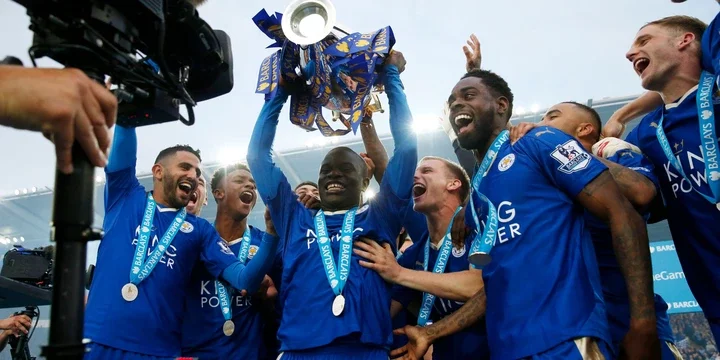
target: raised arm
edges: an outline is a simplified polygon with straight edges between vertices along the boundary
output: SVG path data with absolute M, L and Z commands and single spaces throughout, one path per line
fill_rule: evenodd
M 624 132 L 626 124 L 633 119 L 646 114 L 663 104 L 663 101 L 659 93 L 652 91 L 648 91 L 636 99 L 617 110 L 616 110 L 602 129 L 602 135 L 606 137 L 620 137 Z
M 385 89 L 389 100 L 390 124 L 391 133 L 394 141 L 394 149 L 392 157 L 388 165 L 384 180 L 381 185 L 386 184 L 397 197 L 403 199 L 410 199 L 412 187 L 412 180 L 417 162 L 417 138 L 411 127 L 412 123 L 412 116 L 400 77 L 400 69 L 404 69 L 405 61 L 401 53 L 393 50 L 385 67 Z
M 372 118 L 368 116 L 362 121 L 360 128 L 362 138 L 367 156 L 371 159 L 375 166 L 373 174 L 379 185 L 381 182 L 388 164 L 388 154 L 377 134 Z
M 261 179 L 257 184 L 259 193 L 263 201 L 270 209 L 271 214 L 279 233 L 283 234 L 293 206 L 297 203 L 296 198 L 285 176 L 279 167 L 272 160 L 272 147 L 277 129 L 279 115 L 288 96 L 284 88 L 280 88 L 274 97 L 265 102 L 254 127 L 248 149 L 247 161 L 252 174 L 255 179 Z
M 104 191 L 104 205 L 106 211 L 121 203 L 133 189 L 137 189 L 141 186 L 136 176 L 137 140 L 136 132 L 135 128 L 125 128 L 116 124 L 114 131 L 113 139 L 108 163 L 105 169 L 106 175 L 106 181 Z M 115 222 L 115 218 L 106 217 L 104 221 L 107 226 Z
M 657 194 L 656 185 L 651 179 L 655 179 L 652 169 L 652 164 L 639 153 L 639 149 L 635 152 L 628 149 L 623 149 L 613 153 L 608 153 L 604 151 L 594 151 L 598 159 L 608 167 L 609 171 L 622 193 L 639 212 L 643 212 L 649 208 Z M 632 145 L 616 138 L 605 138 L 601 142 L 609 141 L 620 142 L 632 147 Z
M 108 173 L 114 172 L 131 167 L 135 168 L 137 156 L 137 137 L 135 128 L 126 128 L 120 125 L 116 125 L 114 131 L 113 139 L 109 158 L 107 166 L 105 170 Z

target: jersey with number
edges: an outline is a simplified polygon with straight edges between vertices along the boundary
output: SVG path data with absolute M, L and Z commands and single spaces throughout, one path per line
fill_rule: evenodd
M 96 267 L 87 303 L 85 321 L 85 337 L 106 346 L 154 356 L 178 356 L 181 351 L 181 323 L 184 305 L 185 289 L 190 280 L 192 269 L 201 261 L 212 276 L 219 277 L 224 269 L 238 260 L 210 223 L 189 213 L 175 238 L 150 275 L 138 285 L 139 293 L 135 301 L 127 302 L 121 295 L 121 288 L 129 282 L 129 276 L 146 203 L 146 192 L 135 176 L 135 166 L 106 174 L 104 238 L 99 247 Z M 174 221 L 177 210 L 158 206 L 153 219 L 147 252 L 149 256 L 168 227 Z
M 489 351 L 485 326 L 485 321 L 481 320 L 460 332 L 437 340 L 433 345 L 433 359 L 440 360 L 454 360 L 471 359 L 476 360 L 489 359 Z M 419 219 L 405 224 L 409 234 L 413 234 L 409 227 L 421 226 L 425 228 L 423 236 L 413 238 L 422 239 L 414 243 L 398 258 L 398 263 L 403 267 L 423 272 L 424 252 L 428 236 L 424 215 Z M 461 250 L 453 246 L 444 272 L 449 273 L 469 270 L 470 266 L 468 259 L 468 242 Z M 465 303 L 437 297 L 436 296 L 429 320 L 436 322 L 460 308 Z M 424 293 L 398 285 L 393 285 L 392 299 L 402 304 L 405 309 L 413 301 L 421 302 Z M 428 271 L 433 271 L 442 242 L 438 245 L 430 244 Z M 451 241 L 447 239 L 443 241 Z
M 482 182 L 480 191 L 496 206 L 499 221 L 496 242 L 491 254 L 493 261 L 482 269 L 487 299 L 486 324 L 492 359 L 517 359 L 540 353 L 570 339 L 587 336 L 598 338 L 609 344 L 609 334 L 598 269 L 592 242 L 584 222 L 584 208 L 574 200 L 581 190 L 608 168 L 585 151 L 577 141 L 559 130 L 543 126 L 532 130 L 512 146 L 507 141 L 499 150 L 496 158 Z M 483 220 L 487 213 L 484 204 L 476 204 L 478 213 Z M 472 214 L 468 206 L 465 221 L 472 225 Z
M 231 305 L 232 313 L 232 320 L 235 326 L 235 330 L 231 336 L 226 336 L 223 332 L 223 326 L 225 319 L 222 313 L 215 277 L 210 274 L 204 266 L 198 264 L 193 271 L 191 280 L 186 290 L 185 311 L 183 316 L 182 347 L 182 355 L 188 357 L 196 357 L 202 359 L 225 359 L 229 358 L 258 359 L 265 356 L 265 345 L 262 337 L 263 323 L 260 311 L 260 300 L 251 296 L 243 296 L 226 284 Z M 247 258 L 249 263 L 258 250 L 265 232 L 250 226 L 251 236 L 251 245 L 249 249 Z M 239 254 L 242 244 L 242 237 L 227 244 L 235 255 Z
M 659 108 L 645 116 L 637 126 L 627 136 L 626 141 L 637 145 L 654 164 L 666 210 L 666 216 L 679 258 L 689 286 L 707 318 L 720 318 L 720 235 L 720 206 L 711 203 L 697 192 L 712 196 L 705 174 L 705 165 L 701 149 L 701 141 L 696 100 L 698 87 L 694 87 L 677 101 Z M 713 71 L 718 65 L 720 35 L 716 29 L 720 26 L 716 17 L 709 27 L 703 38 L 703 63 L 708 71 Z M 670 163 L 657 140 L 656 129 L 664 113 L 663 128 L 673 152 L 681 164 L 688 179 L 684 179 Z M 714 105 L 716 130 L 720 125 L 720 101 L 716 95 L 709 99 Z M 714 172 L 710 176 L 720 176 L 720 173 Z M 717 145 L 713 152 L 718 153 Z
M 586 211 L 586 224 L 591 234 L 594 245 L 601 278 L 603 292 L 613 344 L 616 352 L 629 327 L 630 318 L 629 299 L 625 280 L 613 249 L 611 230 L 606 222 L 594 216 Z M 644 156 L 628 150 L 621 150 L 607 160 L 617 163 L 645 176 L 657 187 L 658 181 L 654 173 L 654 168 L 651 162 Z M 675 342 L 670 326 L 667 311 L 668 305 L 661 296 L 656 294 L 654 298 L 655 304 L 658 334 L 661 340 Z

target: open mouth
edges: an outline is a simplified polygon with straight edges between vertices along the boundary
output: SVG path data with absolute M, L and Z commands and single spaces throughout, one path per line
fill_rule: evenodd
M 191 195 L 191 194 L 195 188 L 195 184 L 192 181 L 188 180 L 181 180 L 178 184 L 178 188 L 182 191 L 189 195 Z
M 460 113 L 462 114 L 457 114 L 453 119 L 453 121 L 459 130 L 465 127 L 471 123 L 473 119 L 471 115 L 464 113 Z
M 198 193 L 197 191 L 193 191 L 190 195 L 190 203 L 194 203 L 197 202 L 198 198 Z
M 425 186 L 421 184 L 417 183 L 415 184 L 414 184 L 412 189 L 413 193 L 413 198 L 416 199 L 420 197 L 425 194 L 427 190 Z
M 245 191 L 240 194 L 240 200 L 245 204 L 251 204 L 255 197 L 255 193 L 252 191 Z
M 328 194 L 339 193 L 345 190 L 345 188 L 341 183 L 337 182 L 329 182 L 326 186 L 326 190 Z
M 638 58 L 634 61 L 633 65 L 635 70 L 638 75 L 642 75 L 643 73 L 647 68 L 649 66 L 650 60 L 646 58 Z

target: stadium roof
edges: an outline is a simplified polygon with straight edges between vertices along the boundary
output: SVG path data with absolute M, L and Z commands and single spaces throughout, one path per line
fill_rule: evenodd
M 7 251 L 14 245 L 23 245 L 26 249 L 49 245 L 50 222 L 52 213 L 52 202 L 53 190 L 49 188 L 37 189 L 21 189 L 19 195 L 0 198 L 0 243 L 0 251 Z M 348 146 L 359 152 L 364 150 L 360 137 L 346 137 L 315 143 L 302 148 L 282 152 L 274 154 L 275 161 L 293 185 L 305 180 L 316 181 L 321 160 L 330 149 L 336 146 Z M 456 156 L 446 135 L 438 126 L 419 134 L 419 157 L 433 155 L 455 160 Z M 586 102 L 597 110 L 604 122 L 620 107 L 637 96 L 597 99 Z M 96 170 L 97 180 L 94 207 L 94 226 L 100 228 L 103 220 L 103 174 Z M 651 240 L 667 240 L 671 238 L 664 222 L 650 227 Z M 263 203 L 259 202 L 249 219 L 250 224 L 264 228 L 263 214 L 265 209 Z M 533 113 L 514 116 L 511 122 L 538 122 L 544 111 L 540 110 Z M 208 204 L 200 215 L 212 222 L 215 217 L 216 207 L 213 199 L 209 199 Z M 152 183 L 149 169 L 140 169 L 138 176 L 142 185 L 149 189 Z M 391 135 L 387 134 L 380 137 L 390 155 L 394 146 Z M 89 247 L 88 261 L 94 263 L 97 242 Z M 205 171 L 211 173 L 222 164 L 204 164 Z M 377 192 L 378 184 L 373 180 L 370 188 Z M 634 127 L 635 121 L 628 128 Z

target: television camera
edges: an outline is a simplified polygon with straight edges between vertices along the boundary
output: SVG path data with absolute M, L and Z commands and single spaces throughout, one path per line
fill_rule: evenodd
M 95 80 L 104 84 L 108 76 L 115 87 L 113 91 L 119 102 L 117 123 L 127 127 L 136 127 L 178 120 L 189 126 L 195 122 L 193 107 L 199 102 L 228 93 L 233 87 L 232 51 L 229 36 L 221 30 L 214 30 L 200 17 L 196 7 L 203 0 L 13 0 L 27 9 L 34 38 L 29 54 L 34 66 L 37 58 L 48 57 L 67 67 L 78 68 Z M 85 351 L 83 342 L 84 286 L 87 241 L 102 239 L 102 231 L 93 229 L 94 170 L 77 142 L 73 147 L 73 173 L 65 174 L 56 170 L 51 237 L 56 244 L 49 343 L 42 354 L 49 359 L 82 359 Z M 187 107 L 187 119 L 179 112 L 180 105 Z

